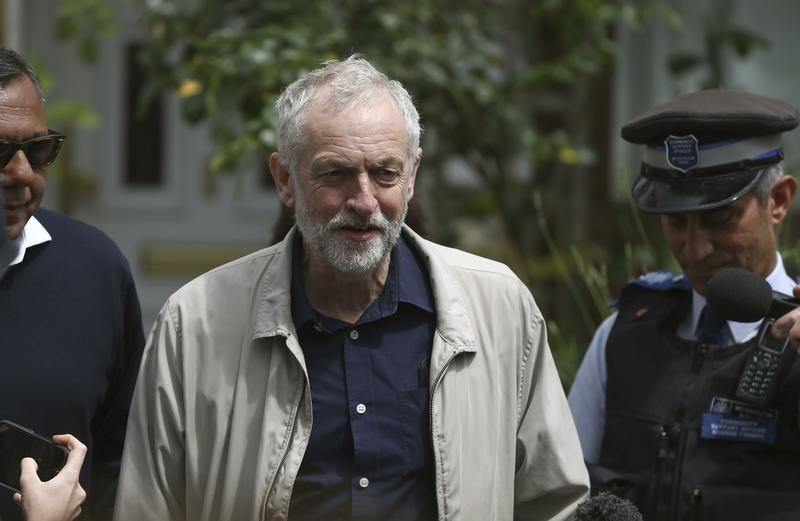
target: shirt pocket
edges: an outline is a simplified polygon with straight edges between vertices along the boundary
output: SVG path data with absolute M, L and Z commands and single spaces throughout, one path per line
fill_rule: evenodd
M 403 472 L 404 476 L 413 475 L 425 472 L 432 467 L 432 451 L 430 437 L 430 425 L 428 401 L 429 393 L 427 386 L 409 391 L 400 392 L 400 412 L 402 424 L 402 440 L 404 452 L 403 461 Z

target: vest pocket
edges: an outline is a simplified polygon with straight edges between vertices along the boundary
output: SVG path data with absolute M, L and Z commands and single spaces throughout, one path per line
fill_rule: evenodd
M 601 454 L 599 464 L 617 474 L 606 486 L 592 481 L 593 490 L 608 490 L 635 503 L 641 511 L 645 519 L 655 519 L 670 506 L 664 502 L 669 500 L 669 490 L 672 484 L 678 441 L 665 427 L 658 423 L 635 417 L 608 412 Z M 596 480 L 601 479 L 590 471 L 590 477 Z M 593 488 L 597 483 L 600 489 Z
M 689 521 L 717 520 L 734 521 L 797 521 L 800 517 L 800 493 L 796 492 L 737 487 L 719 486 L 705 486 L 701 489 L 695 488 L 689 504 Z M 700 501 L 695 501 L 698 494 Z
M 644 484 L 641 478 L 635 474 L 619 472 L 613 469 L 594 464 L 587 464 L 590 480 L 590 488 L 593 496 L 603 492 L 608 492 L 627 500 L 636 503 L 642 494 L 641 488 Z

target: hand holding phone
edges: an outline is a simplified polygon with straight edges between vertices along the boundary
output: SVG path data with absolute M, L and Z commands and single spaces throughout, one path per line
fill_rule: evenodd
M 87 451 L 87 447 L 73 436 L 69 435 L 58 435 L 53 437 L 53 441 L 59 446 L 65 446 L 70 450 L 66 463 L 56 476 L 47 481 L 41 481 L 37 471 L 38 465 L 33 458 L 27 457 L 22 460 L 21 465 L 20 483 L 22 492 L 14 494 L 14 500 L 23 510 L 27 521 L 69 521 L 74 519 L 81 513 L 81 505 L 85 499 L 86 494 L 79 482 L 80 471 Z
M 46 481 L 54 477 L 66 462 L 68 451 L 66 447 L 59 445 L 27 428 L 21 426 L 7 420 L 1 420 L 0 425 L 0 485 L 10 489 L 16 492 L 20 491 L 19 479 L 20 471 L 20 463 L 24 457 L 30 457 L 34 459 L 38 467 L 38 472 L 41 479 Z

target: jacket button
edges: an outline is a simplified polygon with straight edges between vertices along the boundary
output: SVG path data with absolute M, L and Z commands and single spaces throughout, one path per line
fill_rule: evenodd
M 369 486 L 369 482 L 368 478 L 364 477 L 363 477 L 359 479 L 358 483 L 361 488 L 366 488 Z
M 359 334 L 357 330 L 353 329 L 355 330 L 351 330 L 349 335 L 352 340 L 356 340 L 359 338 Z
M 363 403 L 359 403 L 356 407 L 356 412 L 359 414 L 363 414 L 365 413 L 367 408 L 366 407 Z

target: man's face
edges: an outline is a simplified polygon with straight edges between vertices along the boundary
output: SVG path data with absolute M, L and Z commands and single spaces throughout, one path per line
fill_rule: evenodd
M 289 181 L 290 196 L 283 201 L 295 208 L 296 222 L 303 236 L 309 255 L 342 272 L 366 273 L 375 270 L 388 256 L 399 235 L 413 189 L 420 155 L 409 165 L 406 131 L 399 110 L 388 96 L 378 96 L 368 109 L 334 112 L 326 109 L 323 102 L 317 102 L 310 110 L 306 131 L 307 140 L 297 170 Z
M 46 168 L 32 169 L 23 151 L 19 149 L 2 171 L 3 179 L 2 183 L 6 222 L 6 231 L 11 238 L 19 237 L 28 220 L 41 203 L 44 194 L 46 182 Z M 25 75 L 13 79 L 0 89 L 0 139 L 15 141 L 22 141 L 47 134 L 48 129 L 41 100 L 31 80 Z
M 774 203 L 771 198 L 765 206 L 761 206 L 754 194 L 748 194 L 739 200 L 715 210 L 661 215 L 660 220 L 668 246 L 697 291 L 704 295 L 709 281 L 716 272 L 725 267 L 740 267 L 767 277 L 775 267 L 776 231 L 771 210 Z

